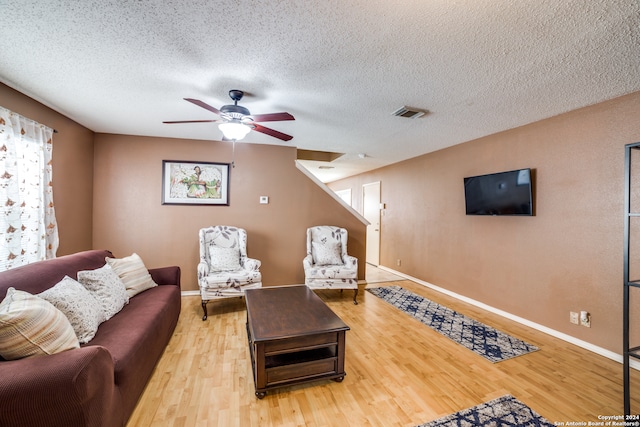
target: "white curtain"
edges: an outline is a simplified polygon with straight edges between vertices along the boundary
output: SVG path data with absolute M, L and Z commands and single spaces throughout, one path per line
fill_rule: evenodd
M 52 157 L 52 129 L 0 107 L 0 271 L 37 261 L 55 257 L 59 242 L 53 202 L 51 161 Z

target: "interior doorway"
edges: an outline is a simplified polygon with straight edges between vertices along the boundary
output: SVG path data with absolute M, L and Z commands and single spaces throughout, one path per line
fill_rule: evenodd
M 375 266 L 379 266 L 380 258 L 381 212 L 380 208 L 381 200 L 381 186 L 379 181 L 363 185 L 363 209 L 362 216 L 370 223 L 367 227 L 366 236 L 366 262 Z

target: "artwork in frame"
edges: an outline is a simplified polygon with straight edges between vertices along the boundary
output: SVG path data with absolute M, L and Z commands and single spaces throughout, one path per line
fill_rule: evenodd
M 229 175 L 230 171 L 228 163 L 221 163 L 186 161 L 177 161 L 163 160 L 162 204 L 197 205 L 216 205 L 229 206 Z

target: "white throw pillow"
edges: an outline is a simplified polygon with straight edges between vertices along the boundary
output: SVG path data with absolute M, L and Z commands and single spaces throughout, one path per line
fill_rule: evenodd
M 53 354 L 79 347 L 79 342 L 71 325 L 65 315 L 45 300 L 23 291 L 17 290 L 11 287 L 7 291 L 6 297 L 0 304 L 0 355 L 6 360 L 13 360 L 38 355 Z
M 105 320 L 109 319 L 119 312 L 129 301 L 129 296 L 124 283 L 108 263 L 99 269 L 79 271 L 77 274 L 78 280 L 94 297 L 100 304 L 105 314 Z
M 213 244 L 209 246 L 210 265 L 212 271 L 216 272 L 235 271 L 241 269 L 240 260 L 240 253 L 237 247 L 233 248 L 223 247 Z
M 98 301 L 92 296 L 90 292 L 79 283 L 66 275 L 61 281 L 54 286 L 36 295 L 52 304 L 66 316 L 74 330 L 80 344 L 85 343 L 91 340 L 95 335 L 100 324 L 106 319 L 104 311 Z
M 316 242 L 312 242 L 312 256 L 315 264 L 320 265 L 342 265 L 343 263 L 341 255 L 341 244 L 336 242 L 330 242 L 324 243 Z
M 131 255 L 120 259 L 105 257 L 106 261 L 113 269 L 126 286 L 127 293 L 130 298 L 148 289 L 158 286 L 152 279 L 141 258 L 135 252 Z

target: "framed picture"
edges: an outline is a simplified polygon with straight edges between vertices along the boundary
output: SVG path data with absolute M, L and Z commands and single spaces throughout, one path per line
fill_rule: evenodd
M 162 204 L 195 205 L 229 205 L 229 163 L 220 163 L 185 161 L 177 161 L 163 160 Z

